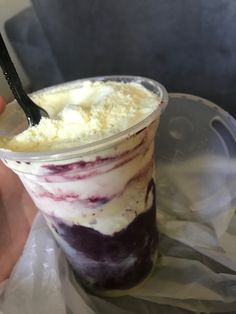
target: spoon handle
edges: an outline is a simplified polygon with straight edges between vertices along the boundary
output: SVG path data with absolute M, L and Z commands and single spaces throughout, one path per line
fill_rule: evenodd
M 7 81 L 12 92 L 16 99 L 20 104 L 25 112 L 28 111 L 26 105 L 22 102 L 21 97 L 19 94 L 19 91 L 24 93 L 24 91 L 21 82 L 14 66 L 9 55 L 6 47 L 1 34 L 0 35 L 0 65 L 3 71 L 3 73 Z
M 48 117 L 47 113 L 44 109 L 37 106 L 25 92 L 22 85 L 14 65 L 10 57 L 1 34 L 0 32 L 0 65 L 3 71 L 3 73 L 14 96 L 17 101 L 25 113 L 27 118 L 29 126 L 37 125 L 42 117 Z

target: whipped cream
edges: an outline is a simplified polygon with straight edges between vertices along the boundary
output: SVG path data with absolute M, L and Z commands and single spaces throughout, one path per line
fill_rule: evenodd
M 43 107 L 50 113 L 50 118 L 42 118 L 38 125 L 27 129 L 19 134 L 11 138 L 0 138 L 0 147 L 14 151 L 43 151 L 52 149 L 72 147 L 88 143 L 114 135 L 136 124 L 141 121 L 155 110 L 160 103 L 160 97 L 148 90 L 139 83 L 127 83 L 110 81 L 106 82 L 96 81 L 97 82 L 86 81 L 77 88 L 73 90 L 63 92 L 63 97 L 61 92 L 55 93 L 49 97 L 36 97 L 35 99 L 38 105 Z

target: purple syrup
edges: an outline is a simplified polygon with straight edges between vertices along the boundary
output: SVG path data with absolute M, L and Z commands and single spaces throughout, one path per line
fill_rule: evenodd
M 45 165 L 42 167 L 49 170 L 51 175 L 62 174 L 66 173 L 70 171 L 78 169 L 78 170 L 82 170 L 91 168 L 105 162 L 109 160 L 109 161 L 115 159 L 114 157 L 110 157 L 102 158 L 99 156 L 98 156 L 95 161 L 89 161 L 87 162 L 82 160 L 74 163 L 61 165 Z
M 148 186 L 146 194 L 146 199 L 151 191 L 153 195 L 153 202 L 151 207 L 146 211 L 138 216 L 124 229 L 111 235 L 105 235 L 91 228 L 78 225 L 74 225 L 70 226 L 59 221 L 59 219 L 51 218 L 54 227 L 59 236 L 61 236 L 77 254 L 67 255 L 68 259 L 76 273 L 79 282 L 89 289 L 109 290 L 110 289 L 127 289 L 133 287 L 146 278 L 153 266 L 153 257 L 157 248 L 158 238 L 156 223 L 156 208 L 155 185 L 152 179 Z M 92 263 L 83 264 L 82 269 L 80 259 L 82 255 Z M 128 259 L 135 261 L 126 265 L 122 262 Z M 88 278 L 92 279 L 92 283 Z
M 80 194 L 74 192 L 62 193 L 58 193 L 58 194 L 47 191 L 44 191 L 37 195 L 38 197 L 43 198 L 48 198 L 53 200 L 56 202 L 65 201 L 70 202 L 74 202 L 79 201 L 89 203 L 93 205 L 94 204 L 96 204 L 96 206 L 101 205 L 103 205 L 111 200 L 112 196 L 111 198 L 107 197 L 97 196 L 99 195 L 93 196 L 92 196 L 86 199 L 82 199 L 80 195 Z
M 101 205 L 105 204 L 106 203 L 111 199 L 107 197 L 91 196 L 93 197 L 89 197 L 88 200 L 90 203 L 95 203 Z
M 61 174 L 61 175 L 65 174 L 70 171 L 75 170 L 86 170 L 100 165 L 109 161 L 110 162 L 122 157 L 130 153 L 130 151 L 128 150 L 121 154 L 116 156 L 108 157 L 103 157 L 97 156 L 95 160 L 93 161 L 87 161 L 81 160 L 70 164 L 54 165 L 53 164 L 43 165 L 42 167 L 48 170 L 49 170 L 51 175 L 56 175 Z M 137 149 L 144 144 L 144 138 L 139 144 L 132 149 L 132 151 Z
M 65 194 L 59 194 L 57 195 L 53 193 L 46 191 L 42 193 L 41 192 L 40 197 L 44 198 L 43 197 L 52 199 L 57 202 L 58 201 L 62 201 L 73 202 L 79 200 L 80 200 L 80 195 L 73 192 L 72 192 Z

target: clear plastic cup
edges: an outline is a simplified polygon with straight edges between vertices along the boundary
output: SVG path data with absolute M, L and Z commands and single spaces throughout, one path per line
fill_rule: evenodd
M 122 294 L 141 283 L 150 275 L 157 256 L 158 234 L 156 223 L 156 203 L 154 158 L 154 139 L 161 113 L 167 104 L 168 100 L 167 92 L 163 86 L 152 80 L 140 77 L 124 76 L 110 76 L 106 77 L 85 79 L 94 81 L 98 80 L 102 81 L 137 82 L 160 96 L 161 102 L 157 109 L 139 123 L 117 134 L 95 142 L 73 148 L 43 152 L 12 152 L 5 150 L 0 150 L 0 157 L 8 167 L 12 169 L 19 177 L 38 208 L 44 217 L 56 240 L 64 252 L 79 282 L 92 293 L 108 295 Z M 0 118 L 0 135 L 15 134 L 26 127 L 26 120 L 18 105 L 14 102 L 7 106 L 7 110 Z M 79 87 L 83 79 L 42 90 L 31 95 L 39 105 L 46 101 L 55 101 L 53 96 L 59 93 L 63 103 L 71 91 Z

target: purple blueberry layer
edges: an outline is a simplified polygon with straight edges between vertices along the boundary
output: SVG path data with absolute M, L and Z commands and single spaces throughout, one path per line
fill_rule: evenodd
M 51 219 L 55 230 L 61 239 L 69 245 L 69 249 L 65 250 L 67 257 L 76 273 L 79 280 L 84 286 L 94 290 L 127 289 L 132 287 L 143 281 L 150 272 L 153 266 L 153 257 L 155 254 L 158 240 L 158 236 L 156 224 L 156 210 L 155 187 L 154 181 L 152 179 L 147 187 L 146 199 L 149 193 L 153 193 L 153 202 L 151 207 L 146 211 L 139 215 L 124 229 L 111 235 L 105 235 L 91 228 L 78 225 L 68 225 L 61 222 L 55 218 Z

